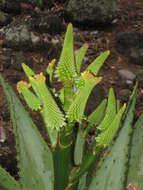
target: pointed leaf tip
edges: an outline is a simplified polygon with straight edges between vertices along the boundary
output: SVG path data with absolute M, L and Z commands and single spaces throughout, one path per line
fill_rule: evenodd
M 110 53 L 109 49 L 108 51 L 106 51 L 100 54 L 87 68 L 87 70 L 88 70 L 94 74 L 96 76 L 100 70 L 102 66 L 108 57 Z
M 25 73 L 28 78 L 31 76 L 35 75 L 34 71 L 28 66 L 24 63 L 22 63 L 22 67 Z
M 96 137 L 97 144 L 100 146 L 104 146 L 105 147 L 109 146 L 112 142 L 120 125 L 120 122 L 123 114 L 126 108 L 126 104 L 124 104 L 120 109 L 116 115 L 114 119 L 110 125 L 105 131 L 101 132 L 101 134 L 100 135 Z
M 108 98 L 107 107 L 105 113 L 105 115 L 102 121 L 98 127 L 99 130 L 104 131 L 107 129 L 112 122 L 116 114 L 116 100 L 113 88 L 111 88 L 109 89 Z

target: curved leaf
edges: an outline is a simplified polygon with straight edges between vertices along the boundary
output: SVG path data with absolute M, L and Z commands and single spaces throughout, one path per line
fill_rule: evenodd
M 97 146 L 102 146 L 106 147 L 110 145 L 112 142 L 118 130 L 122 116 L 125 110 L 126 106 L 126 104 L 124 104 L 120 110 L 118 112 L 114 118 L 112 122 L 107 129 L 99 134 L 96 138 Z
M 53 190 L 54 182 L 54 178 L 53 163 L 52 154 L 49 148 L 44 140 L 41 136 L 39 132 L 21 103 L 11 88 L 5 82 L 1 76 L 0 77 L 0 81 L 3 87 L 6 94 L 10 109 L 11 116 L 13 124 L 15 137 L 16 139 L 16 145 L 18 156 L 18 163 L 19 168 L 20 182 L 22 189 L 23 190 L 40 190 L 38 189 L 47 190 Z
M 101 121 L 104 116 L 106 107 L 107 101 L 105 98 L 98 106 L 95 110 L 95 111 L 92 112 L 88 117 L 88 121 L 90 124 L 91 125 L 99 125 Z
M 102 121 L 98 127 L 98 129 L 100 129 L 102 131 L 107 130 L 105 129 L 109 129 L 108 128 L 112 122 L 116 114 L 116 100 L 114 92 L 115 91 L 111 88 L 110 87 L 108 98 L 107 107 L 105 113 L 105 115 Z
M 129 103 L 129 105 L 127 113 L 121 129 L 117 138 L 115 142 L 111 148 L 111 150 L 105 157 L 103 162 L 97 172 L 95 176 L 93 176 L 91 183 L 89 187 L 89 190 L 109 190 L 113 189 L 120 190 L 125 190 L 124 184 L 126 175 L 125 173 L 127 169 L 126 164 L 128 160 L 128 145 L 130 141 L 130 134 L 132 130 L 132 127 L 131 127 L 133 119 L 136 99 L 136 86 L 134 92 L 133 90 L 132 98 Z
M 79 180 L 78 189 L 76 190 L 88 190 L 87 187 L 86 183 L 86 179 L 88 174 L 88 172 L 85 172 L 81 177 Z
M 28 66 L 24 63 L 22 63 L 22 67 L 24 71 L 24 72 L 29 79 L 30 76 L 34 76 L 35 74 L 33 70 Z
M 81 164 L 83 157 L 83 153 L 84 149 L 85 141 L 86 140 L 83 133 L 82 128 L 83 127 L 79 126 L 77 135 L 75 144 L 74 153 L 74 161 L 75 165 L 77 165 Z
M 30 86 L 27 82 L 21 81 L 17 83 L 17 89 L 20 94 L 22 94 L 28 106 L 33 110 L 37 110 L 41 109 L 41 103 L 37 96 L 34 96 L 36 95 L 32 92 L 31 91 L 29 88 Z
M 88 48 L 88 45 L 86 44 L 84 44 L 81 48 L 77 50 L 75 58 L 76 60 L 76 65 L 77 73 L 80 74 L 81 65 L 85 55 Z
M 64 126 L 65 124 L 64 119 L 65 121 L 64 116 L 60 110 L 51 94 L 46 85 L 45 81 L 46 79 L 42 73 L 39 74 L 34 76 L 35 77 L 30 77 L 30 82 L 33 88 L 41 101 L 43 105 L 43 109 L 41 110 L 43 117 L 44 115 L 44 120 L 46 124 L 47 129 L 48 128 L 60 130 L 60 128 Z
M 106 51 L 106 52 L 100 54 L 87 68 L 87 70 L 94 74 L 96 76 L 98 73 L 103 64 L 108 57 L 110 53 L 110 51 Z
M 136 123 L 134 127 L 134 131 L 131 146 L 131 150 L 129 166 L 128 177 L 127 181 L 127 185 L 128 187 L 133 186 L 135 186 L 137 190 L 143 190 L 143 116 L 142 114 Z
M 3 190 L 21 190 L 18 182 L 5 170 L 0 166 L 0 189 Z
M 78 121 L 80 124 L 84 116 L 84 112 L 87 101 L 90 94 L 94 86 L 98 84 L 102 79 L 101 77 L 95 77 L 90 73 L 87 71 L 85 71 L 82 75 L 83 78 L 85 83 L 82 87 L 78 89 L 77 94 L 74 101 L 73 102 L 69 108 L 67 115 L 69 119 L 70 122 L 74 121 Z

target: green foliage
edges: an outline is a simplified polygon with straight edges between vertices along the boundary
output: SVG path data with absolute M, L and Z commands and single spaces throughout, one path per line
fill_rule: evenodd
M 41 136 L 38 130 L 32 121 L 19 100 L 16 96 L 15 94 L 10 87 L 6 84 L 2 78 L 1 76 L 0 79 L 2 85 L 3 85 L 7 98 L 10 110 L 12 122 L 13 122 L 14 133 L 16 141 L 17 156 L 19 172 L 20 180 L 19 179 L 20 190 L 26 189 L 29 190 L 33 189 L 38 190 L 42 189 L 44 190 L 48 189 L 46 188 L 47 186 L 49 190 L 52 190 L 54 185 L 54 180 L 53 163 L 52 154 L 48 146 L 45 142 L 43 138 Z M 12 177 L 7 178 L 6 183 L 11 183 L 11 186 L 6 186 L 8 187 L 3 189 L 10 190 L 11 190 L 12 186 L 16 186 L 17 185 L 15 181 L 11 179 Z M 3 179 L 0 178 L 0 179 L 4 183 Z M 0 186 L 1 188 L 1 184 L 0 182 Z M 4 175 L 0 176 L 3 177 Z
M 104 131 L 110 126 L 116 114 L 116 106 L 117 108 L 115 96 L 113 89 L 111 88 L 109 91 L 107 106 L 104 119 L 103 119 L 101 123 L 98 127 L 99 130 Z
M 66 34 L 63 48 L 58 65 L 55 72 L 58 79 L 65 85 L 71 84 L 72 85 L 74 78 L 77 76 L 76 71 L 76 70 L 74 62 L 74 52 L 73 41 L 73 37 L 72 32 L 73 34 L 73 29 L 71 24 L 69 24 Z
M 2 190 L 4 189 L 5 190 L 10 190 L 8 189 L 15 190 L 20 190 L 20 187 L 17 181 L 11 176 L 10 175 L 7 171 L 6 173 L 6 169 L 5 171 L 0 165 L 0 188 L 2 188 Z
M 115 142 L 112 147 L 104 158 L 103 163 L 100 163 L 101 166 L 93 177 L 91 183 L 89 187 L 89 190 L 94 190 L 95 186 L 97 190 L 105 189 L 103 190 L 110 190 L 112 186 L 112 188 L 118 190 L 125 190 L 125 186 L 124 185 L 126 177 L 127 166 L 127 162 L 129 157 L 129 148 L 130 136 L 132 129 L 132 125 L 134 114 L 133 114 L 135 109 L 136 87 L 133 93 L 133 98 L 130 99 L 129 106 L 124 121 L 122 121 L 122 127 Z
M 131 147 L 132 147 L 130 156 L 129 167 L 128 173 L 127 186 L 133 186 L 137 188 L 138 190 L 142 190 L 143 188 L 143 154 L 143 115 L 141 115 L 135 124 L 133 130 L 134 130 L 133 137 L 131 143 Z
M 125 180 L 127 176 L 125 175 L 129 170 L 128 183 L 138 182 L 141 190 L 142 186 L 141 176 L 138 172 L 139 165 L 142 161 L 142 153 L 141 148 L 143 143 L 141 134 L 138 127 L 135 127 L 132 144 L 134 145 L 131 154 L 131 166 L 125 165 L 129 159 L 129 143 L 131 139 L 130 133 L 132 130 L 131 124 L 133 120 L 133 111 L 134 113 L 137 85 L 134 89 L 126 110 L 126 104 L 121 105 L 115 96 L 114 90 L 110 87 L 107 99 L 104 99 L 93 112 L 87 118 L 84 113 L 89 96 L 92 90 L 103 78 L 97 76 L 101 67 L 109 55 L 109 51 L 102 53 L 82 72 L 80 72 L 83 60 L 88 47 L 85 43 L 79 50 L 74 53 L 73 34 L 72 24 L 69 24 L 67 30 L 61 55 L 58 63 L 55 68 L 56 61 L 52 60 L 47 67 L 46 72 L 49 78 L 50 86 L 47 85 L 46 78 L 43 73 L 37 74 L 30 68 L 26 64 L 22 64 L 23 69 L 27 77 L 28 81 L 20 81 L 17 85 L 17 90 L 23 97 L 30 109 L 40 113 L 46 130 L 49 137 L 49 147 L 46 143 L 28 114 L 19 100 L 13 91 L 0 74 L 0 82 L 4 89 L 7 98 L 12 120 L 16 144 L 17 156 L 19 172 L 19 180 L 17 181 L 11 176 L 0 166 L 0 188 L 3 190 L 65 190 L 105 189 L 107 190 L 112 188 L 118 190 L 125 189 Z M 62 84 L 62 88 L 58 91 L 54 89 L 53 82 L 55 76 Z M 95 127 L 90 144 L 87 151 L 86 144 L 90 130 Z M 96 169 L 90 179 L 91 183 L 87 182 L 89 176 L 91 167 Z M 103 153 L 105 153 L 104 160 L 98 163 L 99 159 Z M 142 124 L 142 117 L 138 123 L 136 126 Z M 132 174 L 132 170 L 134 170 L 135 175 Z M 78 128 L 77 134 L 75 128 Z M 140 162 L 135 161 L 140 159 Z M 139 142 L 139 148 L 137 145 Z

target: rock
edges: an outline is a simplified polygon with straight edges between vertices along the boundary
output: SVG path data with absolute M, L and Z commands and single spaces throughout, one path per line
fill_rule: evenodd
M 122 69 L 118 71 L 119 77 L 121 77 L 121 79 L 128 81 L 134 81 L 136 77 L 136 75 L 130 71 L 125 69 Z
M 119 91 L 119 96 L 121 101 L 126 102 L 127 102 L 131 93 L 132 92 L 128 89 L 123 89 Z
M 7 14 L 1 11 L 0 12 L 0 26 L 4 26 L 8 24 L 12 21 L 12 18 Z
M 118 51 L 126 56 L 130 59 L 132 63 L 136 64 L 143 65 L 143 34 L 138 32 L 126 32 L 119 34 L 117 37 L 117 46 L 116 46 Z
M 135 63 L 141 65 L 143 65 L 143 48 L 137 47 L 133 47 L 135 48 L 131 48 L 129 54 L 130 58 L 134 64 Z
M 5 12 L 8 13 L 16 14 L 20 14 L 21 10 L 21 5 L 19 0 L 0 0 L 0 9 Z
M 30 67 L 31 69 L 33 66 L 33 59 L 29 56 L 27 56 L 24 52 L 20 51 L 18 53 L 17 51 L 15 55 L 12 59 L 11 64 L 12 68 L 13 68 L 19 71 L 22 71 L 22 67 L 21 64 L 24 63 Z
M 22 25 L 15 26 L 11 26 L 6 30 L 5 39 L 4 44 L 3 42 L 3 47 L 10 48 L 14 49 L 20 51 L 18 50 L 27 51 L 41 51 L 46 50 L 47 52 L 51 48 L 53 47 L 51 41 L 50 36 L 51 38 L 50 34 L 44 33 L 46 34 L 36 34 L 33 32 L 31 30 L 30 26 L 26 24 L 20 24 Z
M 95 110 L 95 109 L 106 96 L 106 93 L 102 85 L 98 84 L 100 85 L 95 86 L 91 93 L 89 97 L 85 111 L 85 115 L 87 115 L 87 116 Z
M 75 0 L 69 0 L 69 1 L 65 7 L 65 10 L 66 14 L 72 22 L 75 22 L 81 24 L 89 24 L 87 25 L 102 24 L 111 23 L 114 18 L 115 18 L 116 14 L 116 1 L 114 0 Z
M 52 35 L 59 34 L 64 31 L 65 28 L 62 23 L 61 19 L 56 16 L 52 16 L 50 17 L 43 17 L 38 19 L 34 19 L 33 23 L 34 27 L 34 31 L 35 30 L 41 33 L 48 33 Z
M 18 26 L 12 26 L 8 28 L 5 35 L 6 37 L 6 46 L 10 48 L 19 49 L 19 48 L 24 50 L 29 49 L 30 46 L 31 48 L 31 34 L 29 29 L 27 25 L 23 24 L 22 24 Z

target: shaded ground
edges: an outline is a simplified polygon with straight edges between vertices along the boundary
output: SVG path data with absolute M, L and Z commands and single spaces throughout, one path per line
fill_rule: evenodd
M 105 64 L 101 72 L 101 76 L 103 76 L 103 85 L 106 93 L 109 87 L 113 86 L 119 99 L 124 102 L 124 98 L 120 97 L 120 90 L 127 88 L 132 89 L 132 86 L 128 86 L 122 82 L 118 74 L 118 69 L 126 69 L 131 71 L 136 74 L 140 78 L 139 87 L 137 103 L 137 110 L 136 115 L 139 115 L 143 110 L 143 83 L 142 85 L 143 77 L 143 66 L 136 65 L 129 61 L 128 58 L 117 52 L 116 48 L 116 37 L 120 32 L 127 31 L 134 31 L 143 32 L 143 1 L 139 0 L 133 1 L 135 0 L 126 1 L 128 0 L 118 0 L 118 15 L 112 26 L 108 26 L 100 28 L 95 26 L 95 28 L 89 29 L 88 28 L 80 29 L 76 26 L 74 27 L 75 37 L 75 47 L 78 48 L 84 43 L 88 43 L 89 47 L 88 52 L 86 56 L 86 63 L 84 63 L 83 68 L 87 66 L 101 51 L 110 50 L 111 52 L 111 56 Z M 2 134 L 2 130 L 6 131 L 6 139 L 4 142 L 0 142 L 0 163 L 10 171 L 13 175 L 17 177 L 17 172 L 16 165 L 16 161 L 13 155 L 15 155 L 14 142 L 11 123 L 9 113 L 7 107 L 6 101 L 1 86 L 0 89 L 0 128 L 4 129 L 0 129 L 0 135 Z M 16 52 L 13 50 L 0 47 L 0 71 L 7 80 L 13 87 L 15 90 L 16 82 L 24 78 L 24 75 L 22 71 L 19 71 L 13 68 L 12 65 L 7 67 L 3 65 L 3 62 L 9 63 Z M 16 24 L 21 23 L 35 14 L 43 16 L 48 15 L 59 15 L 65 25 L 68 24 L 64 21 L 63 14 L 63 8 L 61 4 L 55 3 L 55 7 L 49 10 L 47 9 L 41 12 L 38 8 L 32 9 L 34 8 L 30 5 L 22 3 L 22 11 L 21 15 L 15 16 L 13 18 L 13 23 Z M 40 52 L 27 52 L 27 56 L 32 57 L 33 61 L 33 67 L 35 71 L 39 72 L 44 70 L 49 62 L 53 58 L 58 58 L 60 52 L 57 47 L 57 51 L 49 52 L 44 51 Z M 56 47 L 63 42 L 64 33 L 61 35 L 57 35 L 51 36 L 52 40 Z M 35 122 L 39 125 L 39 117 L 36 115 L 34 118 Z M 3 42 L 3 38 L 1 36 L 0 44 L 4 43 Z M 44 129 L 40 130 L 43 131 Z

